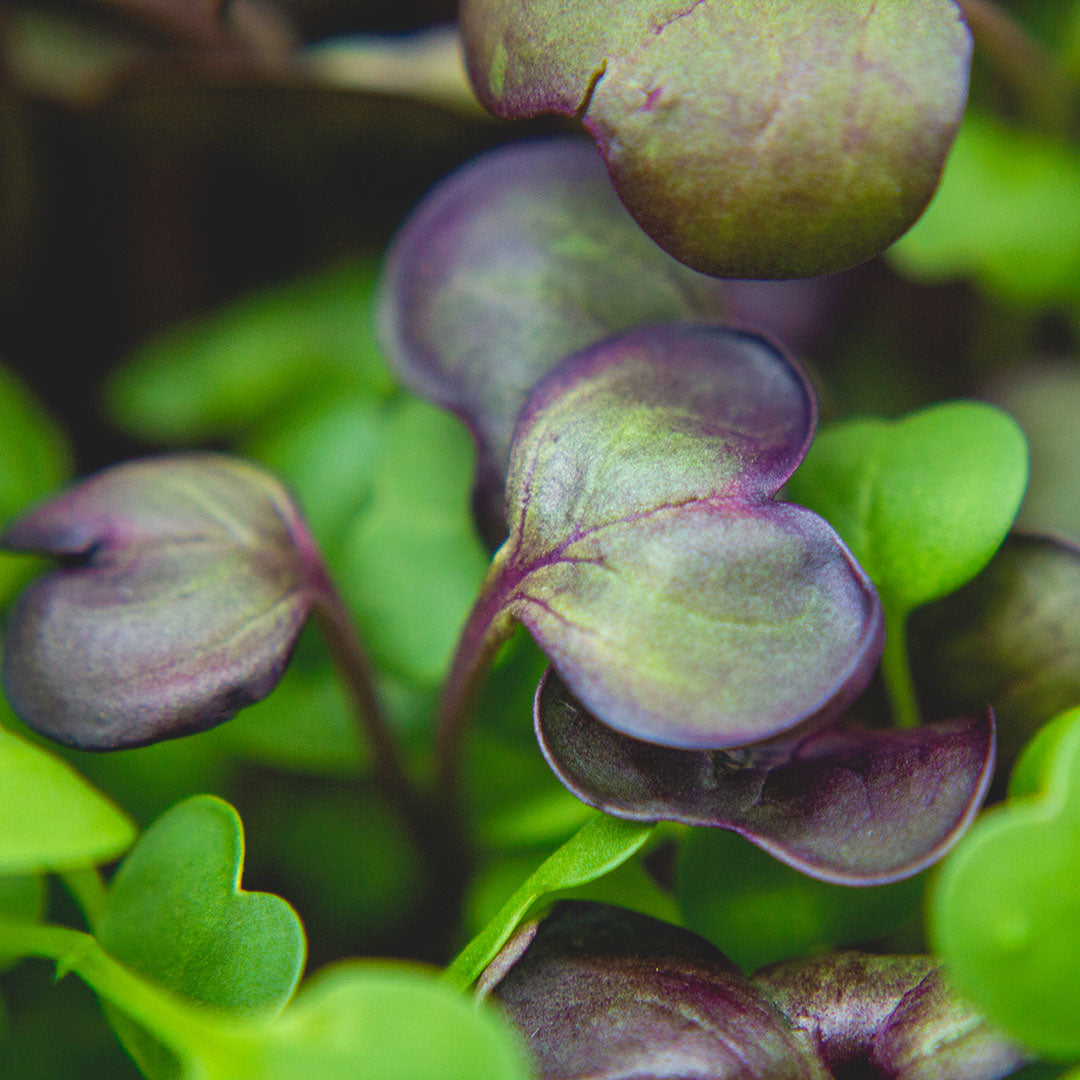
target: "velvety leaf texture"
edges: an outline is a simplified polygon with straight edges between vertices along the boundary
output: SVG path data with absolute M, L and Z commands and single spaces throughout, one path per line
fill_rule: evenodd
M 718 748 L 756 742 L 841 706 L 864 686 L 881 652 L 881 613 L 873 588 L 829 525 L 806 509 L 771 499 L 799 462 L 812 436 L 816 407 L 806 378 L 790 360 L 758 336 L 729 330 L 674 326 L 645 328 L 601 343 L 562 364 L 535 388 L 518 419 L 508 484 L 511 535 L 498 554 L 472 623 L 509 613 L 525 625 L 577 696 L 608 724 L 627 735 L 673 746 Z
M 386 354 L 406 383 L 431 400 L 465 417 L 480 449 L 475 503 L 482 529 L 496 547 L 505 536 L 504 483 L 515 418 L 530 388 L 563 358 L 603 338 L 645 322 L 690 320 L 770 331 L 795 347 L 805 343 L 821 310 L 828 308 L 831 290 L 827 281 L 721 283 L 687 269 L 660 249 L 638 227 L 612 189 L 602 163 L 587 141 L 563 137 L 517 143 L 482 154 L 436 186 L 411 214 L 388 251 L 379 283 L 379 325 Z
M 541 923 L 524 950 L 518 942 L 494 991 L 501 1005 L 526 1036 L 541 1080 L 674 1080 L 784 1080 L 857 1076 L 885 1080 L 995 1080 L 1009 1075 L 1023 1063 L 1024 1055 L 956 998 L 929 957 L 836 953 L 766 969 L 750 982 L 711 944 L 685 930 L 624 910 L 584 902 L 563 902 Z
M 929 709 L 945 714 L 993 705 L 998 722 L 1001 760 L 1013 764 L 1026 741 L 1051 717 L 1080 701 L 1080 546 L 1050 537 L 1013 533 L 980 575 L 954 594 L 915 613 L 911 627 L 911 661 L 920 692 Z
M 947 721 L 910 730 L 868 730 L 833 724 L 731 752 L 688 751 L 653 745 L 615 732 L 574 701 L 556 675 L 548 673 L 537 692 L 536 727 L 542 749 L 559 779 L 582 800 L 614 815 L 643 821 L 671 820 L 734 830 L 793 867 L 824 880 L 848 884 L 880 884 L 913 874 L 940 857 L 969 825 L 986 793 L 994 762 L 993 720 L 987 716 Z
M 142 744 L 203 729 L 230 718 L 239 708 L 265 696 L 279 679 L 320 583 L 321 566 L 295 506 L 278 483 L 255 467 L 225 457 L 202 455 L 131 462 L 98 473 L 17 521 L 1 537 L 4 547 L 58 556 L 61 565 L 33 583 L 14 606 L 6 632 L 3 665 L 4 689 L 14 710 L 30 727 L 56 740 L 89 749 L 111 749 Z
M 558 0 L 466 0 L 460 11 L 470 77 L 481 101 L 499 116 L 529 116 L 548 111 L 579 116 L 597 141 L 619 195 L 645 230 L 677 258 L 705 272 L 736 277 L 794 277 L 835 270 L 877 254 L 914 222 L 933 194 L 966 101 L 971 38 L 958 5 L 947 0 L 781 0 L 765 5 L 749 0 L 589 0 L 570 9 Z

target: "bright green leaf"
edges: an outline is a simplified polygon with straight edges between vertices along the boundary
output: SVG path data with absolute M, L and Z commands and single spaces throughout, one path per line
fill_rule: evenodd
M 786 490 L 787 497 L 823 515 L 841 535 L 881 593 L 888 616 L 890 606 L 902 613 L 954 591 L 978 573 L 1000 545 L 1017 513 L 1027 480 L 1028 460 L 1024 434 L 1007 414 L 979 402 L 954 402 L 930 407 L 893 422 L 876 419 L 854 419 L 822 430 Z
M 135 829 L 129 818 L 64 762 L 44 750 L 0 728 L 0 876 L 62 871 L 107 862 L 122 854 L 135 839 Z
M 1056 723 L 1045 744 L 1036 739 L 1032 760 L 1021 768 L 1018 787 L 1039 792 L 1012 799 L 985 814 L 946 859 L 931 898 L 930 927 L 934 946 L 943 956 L 956 986 L 993 1022 L 1041 1057 L 1068 1062 L 1080 1056 L 1080 838 L 1080 710 L 1074 710 Z
M 596 813 L 574 836 L 547 858 L 507 901 L 497 915 L 469 944 L 447 969 L 446 977 L 450 983 L 463 989 L 469 986 L 495 956 L 536 903 L 555 892 L 588 883 L 616 868 L 640 850 L 654 830 L 655 824 L 631 822 Z
M 234 808 L 212 796 L 195 796 L 170 809 L 148 829 L 111 881 L 97 936 L 106 950 L 123 963 L 186 998 L 247 1014 L 279 1010 L 291 995 L 302 973 L 306 945 L 299 917 L 282 898 L 240 889 L 244 846 L 242 826 Z
M 835 948 L 862 944 L 895 930 L 918 912 L 922 896 L 922 877 L 913 877 L 894 884 L 864 888 L 841 886 L 810 878 L 787 866 L 738 835 L 722 830 L 694 829 L 685 840 L 677 866 L 676 894 L 686 926 L 710 940 L 747 973 L 774 962 Z
M 375 342 L 371 308 L 372 267 L 363 263 L 346 265 L 250 295 L 205 318 L 176 329 L 138 349 L 109 383 L 107 404 L 113 419 L 129 432 L 156 442 L 182 443 L 230 434 L 247 427 L 303 394 L 326 386 L 372 398 L 386 397 L 393 385 Z
M 984 116 L 970 114 L 965 118 L 949 158 L 939 190 L 920 222 L 889 251 L 893 263 L 906 274 L 933 282 L 971 276 L 997 297 L 1015 303 L 1038 305 L 1074 296 L 1080 291 L 1080 150 L 1055 139 Z

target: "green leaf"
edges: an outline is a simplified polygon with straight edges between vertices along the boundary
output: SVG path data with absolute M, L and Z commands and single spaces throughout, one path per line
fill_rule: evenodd
M 361 263 L 349 264 L 250 295 L 205 318 L 176 329 L 138 349 L 108 384 L 107 403 L 112 419 L 129 432 L 157 443 L 184 443 L 227 435 L 248 427 L 304 393 L 327 386 L 373 398 L 385 397 L 394 387 L 375 343 L 371 310 L 372 266 Z
M 60 759 L 6 731 L 0 729 L 0 876 L 62 871 L 107 862 L 122 854 L 135 839 L 135 829 L 129 818 Z
M 402 397 L 393 405 L 388 432 L 374 480 L 370 505 L 357 514 L 348 531 L 337 574 L 340 586 L 379 665 L 410 680 L 431 684 L 438 682 L 447 665 L 457 637 L 485 573 L 488 557 L 473 528 L 468 505 L 474 453 L 468 434 L 457 419 L 417 399 Z
M 45 883 L 43 877 L 26 875 L 14 877 L 0 877 L 0 917 L 35 922 L 41 919 L 45 909 L 46 900 Z M 0 954 L 0 972 L 19 957 Z M 0 1038 L 2 1038 L 3 1019 L 0 1015 Z
M 1040 305 L 1064 299 L 1080 293 L 1080 149 L 1038 133 L 1017 128 L 987 116 L 967 115 L 951 152 L 938 192 L 920 222 L 890 250 L 890 259 L 902 272 L 931 282 L 970 276 L 996 297 L 1017 304 Z
M 1080 1056 L 1080 909 L 1080 708 L 1057 720 L 1046 742 L 1037 739 L 1030 760 L 1018 769 L 1017 789 L 1038 791 L 1013 798 L 985 814 L 944 862 L 931 899 L 929 927 L 934 945 L 944 958 L 957 989 L 1006 1032 L 1043 1058 L 1068 1062 Z
M 590 882 L 616 868 L 639 851 L 653 832 L 655 825 L 629 822 L 597 813 L 569 840 L 548 857 L 513 894 L 495 917 L 469 944 L 447 969 L 446 979 L 463 990 L 471 985 L 510 937 L 517 926 L 537 903 L 556 892 Z
M 298 916 L 284 900 L 268 893 L 246 892 L 240 888 L 244 846 L 242 826 L 235 809 L 213 796 L 195 796 L 170 809 L 147 830 L 110 883 L 97 936 L 106 950 L 125 965 L 189 999 L 247 1014 L 273 1012 L 285 1005 L 301 976 L 305 955 L 305 937 Z
M 50 493 L 67 480 L 71 472 L 71 455 L 67 441 L 59 428 L 23 384 L 4 368 L 0 366 L 0 461 L 4 462 L 0 474 L 0 527 L 31 503 Z M 2 552 L 0 556 L 0 608 L 4 607 L 33 571 L 36 561 Z
M 1001 544 L 1019 508 L 1027 480 L 1028 460 L 1024 435 L 1012 418 L 995 408 L 978 402 L 954 402 L 927 408 L 896 421 L 857 418 L 822 430 L 786 490 L 787 497 L 820 513 L 839 533 L 879 590 L 886 608 L 903 613 L 955 590 L 978 574 Z
M 676 894 L 686 927 L 707 938 L 747 973 L 772 963 L 834 948 L 861 944 L 894 931 L 918 913 L 923 891 L 923 877 L 913 877 L 893 884 L 864 888 L 853 888 L 815 880 L 791 868 L 734 833 L 710 829 L 694 829 L 685 840 L 677 865 Z

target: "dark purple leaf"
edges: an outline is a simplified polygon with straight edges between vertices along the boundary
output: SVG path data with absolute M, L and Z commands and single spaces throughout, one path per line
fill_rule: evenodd
M 464 0 L 460 17 L 470 75 L 480 100 L 498 116 L 519 117 L 551 112 L 580 117 L 603 153 L 614 184 L 633 216 L 662 247 L 697 270 L 737 277 L 795 277 L 839 269 L 876 254 L 910 226 L 926 206 L 935 189 L 965 104 L 972 37 L 953 0 L 817 0 L 763 4 L 748 0 L 580 0 L 570 11 L 563 0 Z
M 1002 763 L 1010 766 L 1037 729 L 1048 720 L 1080 701 L 1080 545 L 1047 537 L 1014 532 L 979 576 L 954 594 L 913 613 L 910 629 L 912 667 L 927 710 L 941 716 L 991 705 L 997 715 Z
M 522 956 L 496 986 L 494 993 L 505 1011 L 526 1036 L 540 1080 L 661 1080 L 666 1077 L 710 1080 L 820 1080 L 828 1075 L 811 1049 L 796 1036 L 786 1018 L 711 944 L 691 933 L 632 912 L 585 902 L 562 902 L 542 923 Z
M 478 445 L 477 515 L 496 547 L 505 536 L 504 483 L 515 418 L 531 387 L 565 357 L 608 336 L 646 322 L 691 320 L 709 323 L 729 322 L 754 330 L 767 330 L 795 348 L 807 342 L 832 300 L 833 284 L 824 278 L 808 282 L 719 282 L 691 271 L 666 254 L 641 232 L 613 191 L 601 161 L 586 140 L 553 138 L 516 144 L 483 154 L 442 182 L 417 206 L 389 249 L 381 277 L 380 330 L 385 352 L 405 382 L 429 399 L 461 415 L 471 427 Z
M 881 606 L 867 579 L 829 525 L 810 511 L 771 498 L 800 462 L 812 437 L 816 403 L 801 370 L 775 348 L 754 335 L 727 330 L 674 325 L 646 328 L 605 341 L 570 359 L 538 384 L 522 411 L 515 435 L 507 490 L 512 534 L 500 551 L 465 634 L 462 655 L 481 652 L 476 642 L 504 632 L 511 617 L 524 624 L 578 697 L 615 729 L 664 745 L 713 749 L 755 742 L 842 706 L 865 685 L 881 653 Z
M 994 761 L 993 719 L 988 714 L 905 730 L 869 730 L 834 724 L 741 749 L 709 752 L 671 749 L 628 738 L 606 726 L 576 702 L 556 675 L 549 671 L 538 688 L 535 710 L 537 735 L 544 753 L 559 779 L 580 799 L 616 816 L 645 821 L 667 820 L 732 829 L 800 871 L 831 882 L 868 885 L 893 881 L 914 873 L 939 858 L 967 827 L 985 796 Z
M 938 966 L 926 956 L 878 956 L 855 952 L 842 952 L 775 965 L 756 974 L 753 981 L 819 1049 L 828 1066 L 842 1076 L 853 1076 L 852 1069 L 869 1066 L 871 1074 L 884 1080 L 997 1080 L 1010 1075 L 1030 1059 L 1014 1044 L 1007 1041 L 950 991 Z
M 88 749 L 112 749 L 139 745 L 212 727 L 266 695 L 280 678 L 316 593 L 324 586 L 321 563 L 295 506 L 279 483 L 254 466 L 213 454 L 130 462 L 99 472 L 10 525 L 0 540 L 9 549 L 58 556 L 62 564 L 36 581 L 23 593 L 10 615 L 4 644 L 3 683 L 10 704 L 25 723 L 55 740 Z

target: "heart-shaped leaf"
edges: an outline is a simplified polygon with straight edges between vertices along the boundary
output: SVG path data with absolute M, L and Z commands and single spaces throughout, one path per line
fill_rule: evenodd
M 481 102 L 501 117 L 553 112 L 581 117 L 601 148 L 617 191 L 644 229 L 677 258 L 705 272 L 738 277 L 795 277 L 839 269 L 880 252 L 915 221 L 932 196 L 965 105 L 971 39 L 958 5 L 949 0 L 789 0 L 764 6 L 753 1 L 589 0 L 576 5 L 571 17 L 561 0 L 465 0 L 460 15 L 470 75 Z
M 14 711 L 32 728 L 61 742 L 93 750 L 129 747 L 204 729 L 230 718 L 238 709 L 267 695 L 280 677 L 314 598 L 325 585 L 320 559 L 295 506 L 283 488 L 259 468 L 214 454 L 129 462 L 98 473 L 20 519 L 2 535 L 3 546 L 61 557 L 61 565 L 32 584 L 21 596 L 7 625 L 3 663 L 4 687 Z
M 1073 710 L 1054 721 L 1068 730 L 1055 732 L 1048 760 L 1029 770 L 1047 778 L 1040 792 L 1014 798 L 986 813 L 942 866 L 930 910 L 930 931 L 957 987 L 1004 1030 L 1042 1056 L 1064 1062 L 1080 1057 L 1080 848 L 1080 710 Z
M 998 721 L 1000 758 L 1006 766 L 1015 762 L 1023 746 L 1048 719 L 1080 701 L 1080 546 L 1046 537 L 1013 533 L 978 577 L 954 594 L 915 613 L 912 622 L 912 664 L 922 697 L 935 712 L 948 715 L 992 705 Z
M 577 696 L 606 723 L 633 737 L 684 748 L 739 746 L 776 734 L 841 705 L 864 686 L 880 654 L 881 628 L 879 603 L 865 576 L 828 525 L 809 511 L 771 498 L 800 461 L 812 436 L 816 404 L 806 379 L 789 359 L 754 334 L 700 327 L 649 327 L 605 341 L 567 361 L 536 386 L 519 416 L 507 488 L 511 535 L 499 553 L 465 632 L 447 699 L 461 693 L 472 670 L 515 619 L 524 624 Z
M 603 724 L 572 698 L 559 678 L 550 671 L 537 690 L 536 729 L 542 750 L 561 781 L 582 800 L 614 815 L 640 821 L 668 820 L 732 829 L 800 871 L 829 882 L 876 885 L 911 875 L 942 856 L 970 824 L 986 794 L 994 762 L 994 732 L 992 716 L 975 716 L 907 730 L 868 730 L 833 724 L 731 752 L 674 749 L 629 738 Z
M 1028 458 L 1024 434 L 1008 415 L 993 407 L 977 402 L 954 402 L 928 408 L 896 421 L 857 418 L 821 430 L 803 464 L 790 483 L 786 494 L 826 517 L 845 540 L 879 590 L 886 608 L 904 612 L 954 591 L 975 576 L 998 549 L 1015 517 L 1027 483 Z
M 676 891 L 684 926 L 709 939 L 746 972 L 788 958 L 810 955 L 832 948 L 856 945 L 882 938 L 914 919 L 921 908 L 924 882 L 920 875 L 878 887 L 852 888 L 813 879 L 783 863 L 730 830 L 692 829 L 681 845 L 677 864 Z
M 692 933 L 638 914 L 593 903 L 564 901 L 541 923 L 525 949 L 517 941 L 496 964 L 509 970 L 493 988 L 503 1010 L 526 1036 L 540 1077 L 573 1080 L 602 1076 L 611 1080 L 666 1076 L 718 1080 L 764 1076 L 785 1080 L 823 1080 L 828 1076 L 810 1046 L 799 1039 L 786 1018 L 714 947 Z
M 110 861 L 124 852 L 135 839 L 135 828 L 130 819 L 62 760 L 0 728 L 0 876 L 64 871 Z
M 873 1076 L 891 1080 L 998 1080 L 1013 1073 L 1031 1057 L 997 1030 L 952 991 L 941 969 L 931 957 L 842 952 L 778 965 L 757 974 L 753 981 L 818 1048 L 827 1065 L 838 1076 Z
M 111 881 L 96 935 L 106 951 L 126 965 L 187 999 L 247 1014 L 274 1012 L 285 1006 L 301 976 L 306 950 L 303 928 L 294 910 L 282 898 L 266 893 L 243 891 L 240 886 L 244 854 L 243 829 L 235 809 L 212 796 L 195 796 L 174 806 L 149 827 Z

